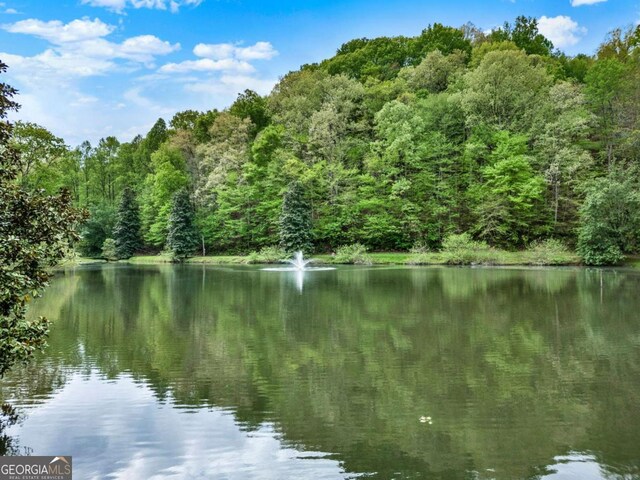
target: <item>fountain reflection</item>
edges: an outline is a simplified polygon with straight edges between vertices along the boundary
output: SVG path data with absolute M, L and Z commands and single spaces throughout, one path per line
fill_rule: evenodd
M 292 259 L 284 260 L 293 266 L 289 267 L 274 267 L 261 269 L 264 271 L 277 272 L 290 272 L 294 273 L 296 288 L 301 293 L 304 287 L 304 278 L 305 272 L 314 271 L 325 271 L 336 270 L 332 267 L 307 267 L 307 265 L 315 261 L 314 259 L 304 259 L 303 251 L 297 251 Z

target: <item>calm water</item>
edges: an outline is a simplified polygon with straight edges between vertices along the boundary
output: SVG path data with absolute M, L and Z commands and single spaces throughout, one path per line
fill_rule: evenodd
M 30 313 L 45 314 L 54 321 L 48 351 L 1 381 L 0 395 L 7 406 L 1 427 L 0 447 L 10 454 L 73 455 L 74 478 L 338 479 L 345 478 L 406 479 L 640 479 L 640 272 L 567 269 L 348 268 L 304 274 L 267 272 L 251 267 L 153 266 L 108 266 L 76 269 L 58 277 Z

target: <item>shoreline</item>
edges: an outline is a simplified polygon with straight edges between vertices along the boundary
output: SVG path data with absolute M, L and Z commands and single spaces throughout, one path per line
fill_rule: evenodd
M 367 253 L 367 261 L 353 262 L 338 262 L 329 254 L 312 255 L 318 265 L 347 265 L 351 264 L 368 265 L 444 266 L 453 265 L 443 260 L 439 252 L 418 254 L 403 252 L 381 252 L 379 253 Z M 534 267 L 547 266 L 585 266 L 577 255 L 572 254 L 564 258 L 548 259 L 532 259 L 528 251 L 512 252 L 498 251 L 495 259 L 489 261 L 483 260 L 465 262 L 458 265 L 475 266 L 530 266 Z M 136 265 L 173 263 L 169 255 L 158 254 L 160 255 L 138 255 L 126 260 L 120 260 L 116 262 L 108 262 L 102 259 L 95 259 L 80 257 L 63 263 L 57 268 L 62 268 L 105 263 L 120 263 Z M 252 261 L 250 255 L 212 255 L 208 256 L 194 256 L 184 261 L 188 264 L 228 265 L 275 264 L 280 264 L 284 262 Z M 609 266 L 640 268 L 640 257 L 634 256 L 626 259 L 622 264 Z

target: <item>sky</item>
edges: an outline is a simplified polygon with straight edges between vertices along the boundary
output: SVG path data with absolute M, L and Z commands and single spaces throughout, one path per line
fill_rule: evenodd
M 12 119 L 34 122 L 44 126 L 72 146 L 88 140 L 94 143 L 103 137 L 113 135 L 127 142 L 139 133 L 144 135 L 160 116 L 169 122 L 174 113 L 188 108 L 202 111 L 229 106 L 239 93 L 248 88 L 263 94 L 268 94 L 280 77 L 304 64 L 317 62 L 334 55 L 341 44 L 353 38 L 402 35 L 414 36 L 431 23 L 459 26 L 470 21 L 483 30 L 489 30 L 522 15 L 538 18 L 541 31 L 567 54 L 593 53 L 611 29 L 637 24 L 640 20 L 640 0 L 392 0 L 282 0 L 0 0 L 0 59 L 10 67 L 0 80 L 18 88 L 21 110 Z

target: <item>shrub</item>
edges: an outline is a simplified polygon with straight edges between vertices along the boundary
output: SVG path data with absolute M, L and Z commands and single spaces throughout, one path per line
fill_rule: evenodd
M 462 234 L 452 234 L 446 237 L 443 242 L 443 247 L 441 251 L 441 256 L 444 263 L 452 265 L 491 264 L 497 263 L 497 252 L 491 248 L 484 242 L 474 241 L 468 233 Z
M 248 256 L 246 263 L 251 264 L 257 264 L 280 263 L 288 256 L 286 252 L 282 248 L 274 246 L 270 246 L 268 247 L 264 247 L 259 251 L 251 252 Z
M 627 178 L 616 172 L 607 177 L 596 180 L 590 187 L 585 201 L 580 210 L 580 226 L 578 234 L 577 251 L 587 265 L 609 265 L 619 263 L 623 258 L 625 253 L 632 253 L 638 250 L 640 243 L 640 194 L 637 187 L 637 181 L 632 174 Z
M 406 264 L 411 265 L 429 265 L 437 263 L 435 259 L 433 254 L 425 252 L 420 253 L 418 252 L 411 256 L 406 262 Z
M 423 240 L 419 240 L 415 242 L 410 251 L 410 253 L 418 255 L 421 254 L 425 254 L 430 252 L 430 249 L 426 241 Z
M 594 266 L 615 265 L 620 263 L 624 259 L 625 255 L 616 241 L 593 228 L 583 226 L 579 234 L 578 241 L 578 252 L 582 258 L 585 264 Z
M 365 246 L 359 243 L 341 246 L 337 250 L 334 259 L 334 263 L 345 264 L 369 265 L 373 262 L 368 254 L 367 256 L 367 250 Z
M 527 249 L 527 254 L 529 262 L 534 265 L 564 265 L 575 261 L 575 257 L 562 241 L 555 239 L 548 239 L 535 242 Z
M 119 259 L 116 252 L 116 244 L 115 240 L 111 238 L 107 238 L 103 243 L 102 248 L 102 257 L 109 261 L 115 261 Z

